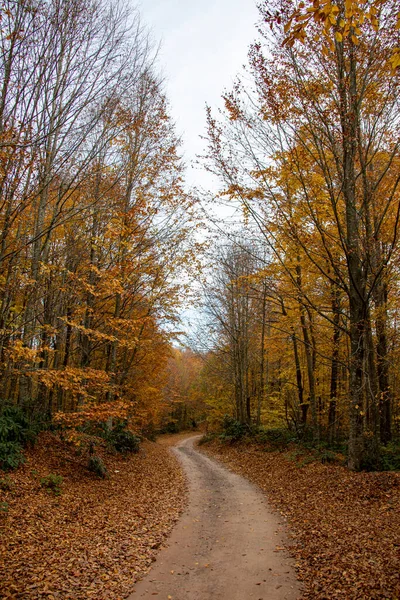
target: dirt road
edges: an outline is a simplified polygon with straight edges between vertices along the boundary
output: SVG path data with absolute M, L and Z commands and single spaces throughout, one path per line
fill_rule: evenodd
M 174 449 L 187 474 L 190 495 L 188 507 L 171 535 L 168 547 L 161 551 L 151 571 L 144 580 L 138 583 L 128 600 L 150 599 L 195 600 L 296 600 L 300 594 L 300 587 L 295 575 L 292 561 L 285 552 L 280 550 L 284 534 L 279 518 L 270 511 L 261 492 L 243 478 L 230 472 L 216 462 L 199 453 L 192 445 L 199 436 L 181 440 Z

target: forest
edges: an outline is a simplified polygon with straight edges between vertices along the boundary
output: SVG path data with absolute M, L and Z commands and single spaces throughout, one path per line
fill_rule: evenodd
M 137 17 L 117 3 L 67 2 L 9 2 L 2 5 L 1 176 L 1 402 L 13 405 L 59 423 L 78 425 L 85 421 L 100 421 L 134 412 L 138 428 L 150 423 L 156 414 L 177 306 L 184 291 L 179 274 L 194 252 L 187 239 L 192 228 L 192 200 L 183 188 L 179 143 L 168 113 L 167 103 L 153 66 L 154 53 Z
M 261 3 L 247 63 L 230 90 L 220 90 L 224 108 L 205 107 L 202 168 L 217 181 L 215 190 L 198 189 L 187 184 L 180 136 L 174 123 L 158 64 L 157 49 L 136 9 L 118 0 L 1 0 L 0 7 L 0 460 L 1 519 L 14 519 L 15 481 L 25 490 L 28 474 L 49 502 L 63 493 L 63 481 L 72 478 L 76 497 L 107 497 L 107 479 L 123 471 L 126 499 L 141 482 L 139 462 L 132 471 L 115 454 L 140 461 L 141 451 L 159 435 L 194 430 L 234 447 L 235 461 L 246 471 L 246 457 L 239 444 L 270 444 L 275 451 L 295 447 L 347 472 L 400 471 L 400 16 L 398 0 L 269 0 Z M 143 456 L 150 487 L 138 495 L 143 506 L 150 502 L 149 524 L 142 522 L 145 549 L 162 544 L 155 531 L 169 532 L 183 505 L 184 483 L 167 451 L 150 447 Z M 77 459 L 81 478 L 94 477 L 92 491 L 80 487 L 70 471 L 58 475 Z M 116 593 L 106 586 L 99 598 L 117 598 L 131 590 L 126 573 Z M 142 574 L 153 561 L 140 546 L 136 555 Z M 4 598 L 39 598 L 43 595 L 21 595 L 10 586 Z M 79 591 L 53 598 L 85 598 L 88 582 Z M 158 510 L 169 502 L 172 507 L 161 519 Z M 183 314 L 189 309 L 195 316 L 189 324 Z M 15 522 L 22 518 L 16 507 Z
M 225 110 L 217 117 L 208 109 L 208 151 L 205 164 L 221 181 L 219 197 L 242 208 L 244 223 L 242 230 L 235 231 L 217 248 L 218 266 L 213 266 L 215 275 L 206 285 L 205 304 L 214 343 L 206 366 L 219 396 L 213 394 L 212 405 L 218 410 L 222 403 L 240 424 L 286 427 L 317 442 L 346 445 L 350 469 L 377 468 L 390 443 L 399 438 L 398 351 L 399 90 L 398 69 L 399 22 L 395 2 L 361 3 L 347 2 L 338 5 L 328 2 L 302 5 L 293 14 L 290 3 L 274 13 L 269 2 L 262 9 L 261 41 L 250 47 L 246 78 L 238 78 L 233 90 L 224 94 Z
M 136 429 L 157 428 L 162 420 L 186 426 L 193 405 L 192 420 L 208 419 L 212 427 L 221 425 L 225 413 L 242 425 L 293 430 L 312 439 L 347 446 L 350 468 L 378 467 L 381 451 L 399 437 L 398 221 L 399 217 L 398 23 L 395 3 L 381 2 L 366 9 L 348 1 L 341 9 L 329 2 L 291 14 L 291 6 L 261 9 L 261 40 L 250 47 L 246 81 L 238 78 L 233 90 L 224 94 L 225 109 L 217 118 L 207 109 L 208 135 L 204 167 L 217 175 L 221 185 L 214 199 L 234 204 L 242 211 L 241 225 L 226 224 L 218 242 L 208 240 L 198 205 L 203 199 L 186 191 L 179 142 L 156 71 L 154 51 L 137 17 L 116 3 L 8 3 L 2 7 L 1 176 L 1 402 L 54 422 L 74 433 L 85 421 L 105 422 L 112 417 L 131 419 Z M 187 342 L 192 350 L 179 350 L 179 310 L 197 294 L 201 327 Z

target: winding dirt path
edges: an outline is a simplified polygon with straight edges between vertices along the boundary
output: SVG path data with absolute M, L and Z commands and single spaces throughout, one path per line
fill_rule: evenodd
M 296 600 L 300 594 L 300 585 L 296 578 L 292 561 L 280 547 L 284 538 L 283 526 L 276 515 L 271 512 L 261 492 L 244 478 L 232 473 L 213 460 L 198 452 L 192 445 L 199 436 L 182 439 L 173 450 L 184 467 L 189 483 L 189 505 L 173 531 L 167 547 L 161 551 L 154 566 L 145 579 L 138 583 L 128 600 L 150 599 L 195 600 Z

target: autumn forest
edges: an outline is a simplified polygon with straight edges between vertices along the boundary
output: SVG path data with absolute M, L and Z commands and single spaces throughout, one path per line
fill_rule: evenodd
M 37 462 L 68 451 L 103 487 L 112 472 L 123 468 L 113 454 L 107 459 L 106 448 L 139 461 L 141 447 L 153 443 L 157 435 L 194 431 L 205 435 L 202 441 L 232 445 L 233 461 L 252 472 L 259 458 L 248 465 L 239 444 L 269 444 L 274 452 L 293 446 L 334 469 L 375 472 L 400 471 L 400 16 L 398 0 L 269 0 L 258 5 L 259 17 L 246 64 L 230 90 L 220 90 L 223 108 L 205 107 L 202 152 L 197 161 L 204 173 L 212 174 L 215 190 L 188 185 L 179 129 L 175 126 L 158 63 L 157 48 L 135 8 L 117 0 L 3 0 L 0 4 L 1 79 L 0 84 L 0 468 L 6 473 L 0 487 L 8 496 L 0 505 L 0 517 L 12 519 L 13 485 L 9 474 L 35 470 L 34 443 L 41 435 Z M 145 572 L 152 561 L 150 531 L 169 531 L 181 508 L 185 488 L 169 454 L 150 445 L 145 456 L 147 473 L 160 473 L 134 501 L 153 506 L 135 557 L 138 574 Z M 88 579 L 70 596 L 67 587 L 52 598 L 123 598 L 131 589 L 127 573 L 119 574 L 117 591 L 100 575 L 102 592 L 90 597 Z M 335 596 L 315 588 L 304 598 L 396 598 L 394 581 L 386 589 Z M 52 499 L 61 494 L 67 475 L 48 475 L 48 480 L 32 475 Z M 10 578 L 5 598 L 43 598 L 14 589 Z M 126 468 L 124 494 L 142 480 Z M 160 502 L 175 507 L 159 517 Z M 110 574 L 113 544 L 106 552 Z M 109 498 L 105 486 L 95 493 Z M 35 586 L 33 571 L 25 576 Z M 10 550 L 18 570 L 17 552 Z

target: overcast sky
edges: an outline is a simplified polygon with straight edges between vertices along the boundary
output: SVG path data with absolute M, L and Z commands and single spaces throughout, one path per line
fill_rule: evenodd
M 177 125 L 177 132 L 182 136 L 184 156 L 188 165 L 187 179 L 189 184 L 210 186 L 210 181 L 197 169 L 190 168 L 190 162 L 194 160 L 196 155 L 204 151 L 204 142 L 198 137 L 205 132 L 205 103 L 214 107 L 221 106 L 220 97 L 223 89 L 230 89 L 236 75 L 246 61 L 248 46 L 257 36 L 255 25 L 258 19 L 258 14 L 254 0 L 141 0 L 138 5 L 143 20 L 152 33 L 154 40 L 161 43 L 159 62 L 165 81 L 166 92 L 170 101 L 172 115 Z

